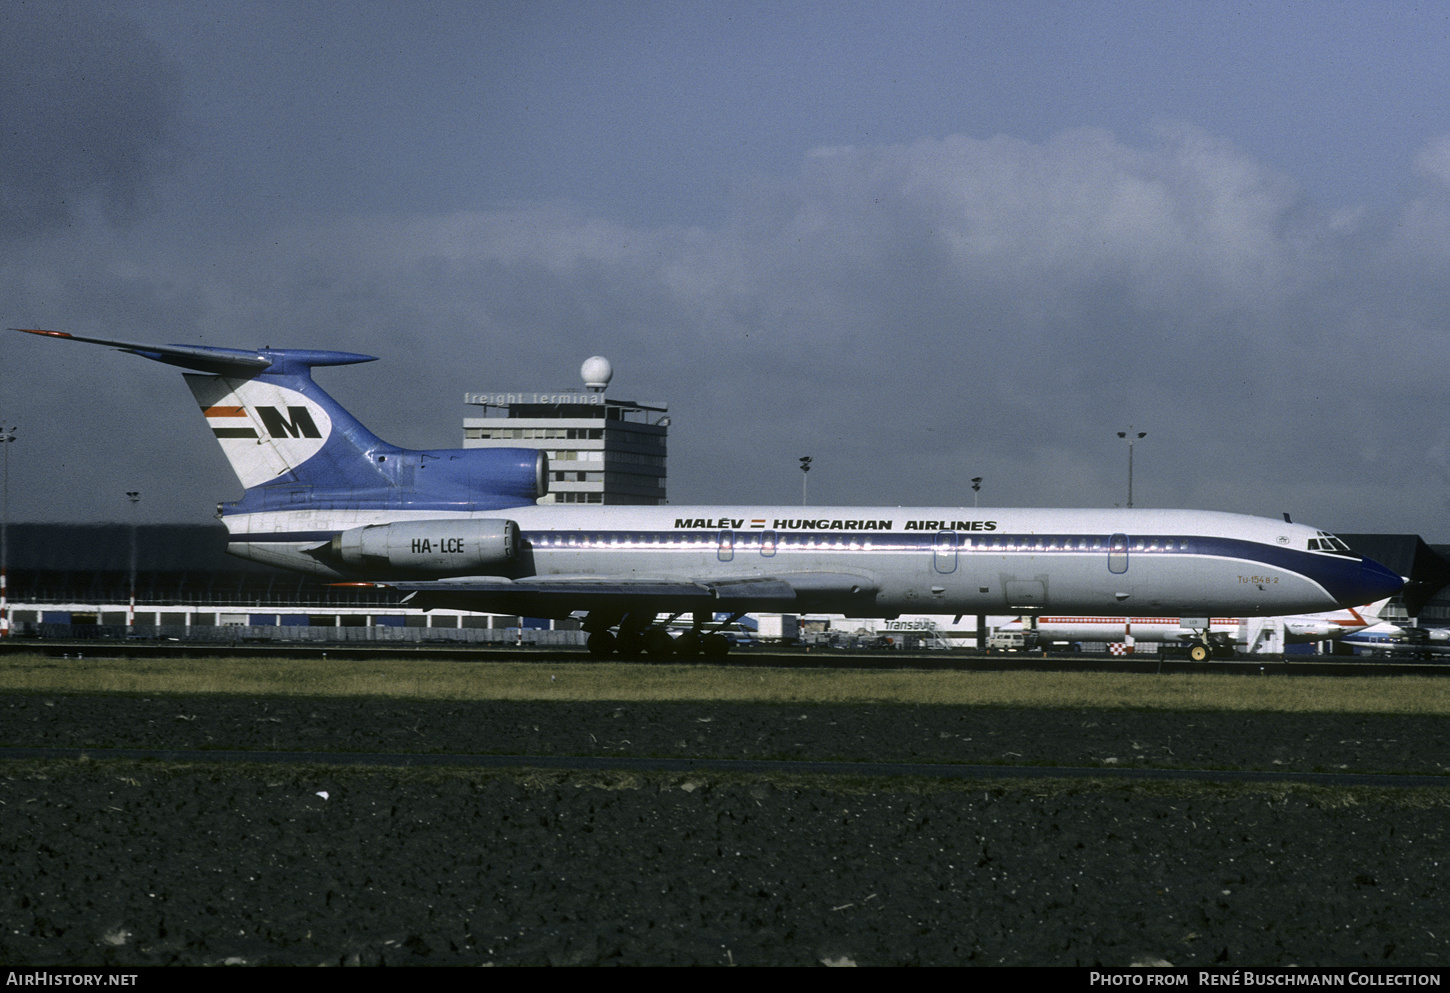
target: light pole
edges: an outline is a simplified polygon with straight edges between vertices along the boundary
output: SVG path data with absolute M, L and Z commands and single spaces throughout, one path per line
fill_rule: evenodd
M 1133 450 L 1134 442 L 1145 437 L 1147 432 L 1134 432 L 1130 424 L 1128 431 L 1117 431 L 1118 438 L 1128 440 L 1128 485 L 1127 508 L 1133 508 Z
M 9 637 L 11 633 L 8 609 L 7 571 L 8 553 L 8 475 L 9 445 L 16 440 L 15 432 L 16 427 L 12 425 L 7 428 L 0 426 L 0 444 L 4 444 L 3 469 L 3 482 L 0 486 L 4 493 L 0 497 L 0 638 Z
M 134 634 L 134 618 L 136 593 L 137 551 L 137 539 L 136 510 L 140 497 L 140 491 L 127 491 L 126 495 L 131 505 L 130 548 L 130 567 L 129 600 L 126 623 L 128 637 Z
M 807 475 L 811 468 L 811 462 L 813 461 L 811 457 L 801 457 L 799 460 L 801 470 L 803 474 L 803 489 L 802 506 L 807 506 Z
M 974 508 L 978 507 L 979 492 L 981 488 L 983 477 L 973 477 L 971 481 L 972 486 L 971 487 L 974 493 Z

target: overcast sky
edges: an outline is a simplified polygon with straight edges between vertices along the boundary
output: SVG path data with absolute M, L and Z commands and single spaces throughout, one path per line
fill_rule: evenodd
M 379 355 L 378 363 L 318 371 L 317 380 L 386 440 L 412 447 L 459 446 L 465 391 L 576 387 L 583 359 L 603 353 L 616 367 L 611 396 L 669 402 L 671 503 L 799 503 L 798 456 L 813 456 L 812 504 L 971 504 L 970 477 L 984 476 L 981 505 L 1108 507 L 1126 501 L 1127 452 L 1117 430 L 1147 431 L 1135 449 L 1134 503 L 1281 515 L 1336 531 L 1412 532 L 1450 542 L 1450 116 L 1450 15 L 1444 5 L 1376 2 L 510 3 L 0 2 L 0 324 L 144 341 L 337 349 Z M 176 370 L 107 350 L 3 332 L 0 336 L 0 418 L 19 427 L 9 457 L 10 520 L 125 520 L 127 490 L 141 490 L 140 520 L 196 523 L 241 492 Z

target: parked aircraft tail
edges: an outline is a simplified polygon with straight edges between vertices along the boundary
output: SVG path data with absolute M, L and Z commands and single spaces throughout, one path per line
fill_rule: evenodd
M 1396 598 L 1391 597 L 1378 600 L 1356 608 L 1350 608 L 1350 612 L 1358 615 L 1361 622 L 1360 626 L 1367 626 L 1381 621 L 1386 618 L 1387 613 L 1394 613 L 1392 609 L 1387 609 Z

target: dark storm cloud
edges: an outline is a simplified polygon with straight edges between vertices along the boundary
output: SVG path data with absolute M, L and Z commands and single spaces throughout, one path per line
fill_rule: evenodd
M 72 223 L 80 211 L 95 204 L 112 224 L 132 222 L 147 205 L 154 178 L 174 167 L 181 154 L 180 75 L 135 22 L 109 14 L 102 5 L 38 2 L 6 4 L 0 11 L 0 235 L 23 238 Z
M 506 388 L 550 368 L 565 378 L 584 355 L 604 350 L 638 390 L 692 405 L 693 456 L 671 462 L 678 500 L 692 490 L 759 499 L 760 476 L 729 471 L 723 455 L 751 436 L 782 450 L 754 451 L 753 465 L 796 458 L 786 452 L 808 443 L 852 471 L 835 494 L 823 471 L 821 499 L 951 500 L 967 462 L 1013 465 L 1012 501 L 1101 502 L 1116 493 L 1116 469 L 1087 471 L 1069 453 L 1103 451 L 1117 422 L 1153 408 L 1155 434 L 1198 435 L 1225 394 L 1254 404 L 1257 418 L 1283 417 L 1284 335 L 1278 319 L 1315 283 L 1319 255 L 1292 184 L 1244 154 L 1189 128 L 1165 127 L 1151 144 L 1128 144 L 1096 129 L 1067 132 L 1047 142 L 957 137 L 898 145 L 821 148 L 810 154 L 794 176 L 769 178 L 741 195 L 739 212 L 721 228 L 629 227 L 561 206 L 537 205 L 392 222 L 367 219 L 298 240 L 330 247 L 309 262 L 363 287 L 389 286 L 364 326 L 386 328 L 407 308 L 407 336 L 435 355 L 481 355 L 467 388 Z M 1202 438 L 1191 448 L 1217 458 L 1217 438 Z M 400 361 L 396 342 L 366 345 Z M 369 334 L 355 322 L 354 345 Z
M 1318 505 L 1342 521 L 1377 499 L 1346 489 L 1347 466 L 1393 479 L 1413 474 L 1416 455 L 1446 437 L 1438 423 L 1408 445 L 1397 434 L 1396 383 L 1421 381 L 1435 369 L 1426 328 L 1445 312 L 1434 280 L 1403 288 L 1389 283 L 1394 267 L 1363 265 L 1397 236 L 1405 260 L 1439 258 L 1435 183 L 1406 210 L 1425 230 L 1410 237 L 1400 224 L 1316 212 L 1288 178 L 1241 150 L 1192 128 L 1164 125 L 1148 142 L 1127 142 L 1096 128 L 1065 132 L 1045 142 L 959 136 L 894 145 L 831 147 L 811 152 L 798 172 L 741 192 L 739 213 L 718 229 L 614 225 L 584 211 L 542 205 L 354 225 L 309 240 L 346 249 L 323 265 L 370 285 L 390 284 L 387 307 L 408 302 L 419 343 L 436 354 L 485 354 L 464 388 L 504 388 L 542 375 L 567 382 L 582 356 L 600 350 L 615 360 L 619 388 L 672 400 L 682 408 L 670 480 L 676 499 L 791 500 L 799 480 L 785 470 L 807 452 L 820 461 L 811 492 L 822 501 L 950 502 L 972 474 L 991 473 L 994 499 L 1016 504 L 1099 505 L 1122 501 L 1122 453 L 1113 433 L 1133 423 L 1151 429 L 1137 500 L 1268 512 Z M 1380 368 L 1385 376 L 1343 388 L 1350 368 Z M 387 326 L 386 310 L 368 323 Z

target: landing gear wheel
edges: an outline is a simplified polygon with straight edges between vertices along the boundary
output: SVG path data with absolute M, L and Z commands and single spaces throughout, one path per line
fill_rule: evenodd
M 634 631 L 622 631 L 615 637 L 615 647 L 618 654 L 624 657 L 638 657 L 644 649 L 644 638 L 640 632 Z
M 664 629 L 655 628 L 646 632 L 644 636 L 644 649 L 650 657 L 661 659 L 669 658 L 675 651 L 674 639 Z
M 591 655 L 602 657 L 610 655 L 616 648 L 616 640 L 613 634 L 608 631 L 597 631 L 590 634 L 587 640 L 587 649 Z
M 718 634 L 710 634 L 703 637 L 701 646 L 702 654 L 709 658 L 724 658 L 730 651 L 730 642 L 725 636 Z
M 1189 652 L 1189 656 L 1192 661 L 1201 662 L 1208 660 L 1211 656 L 1212 652 L 1207 645 L 1197 644 L 1190 647 Z
M 675 654 L 683 658 L 693 657 L 701 652 L 701 637 L 697 632 L 688 631 L 681 634 L 675 641 L 674 646 Z

